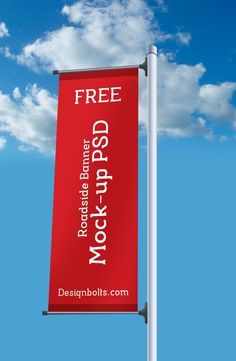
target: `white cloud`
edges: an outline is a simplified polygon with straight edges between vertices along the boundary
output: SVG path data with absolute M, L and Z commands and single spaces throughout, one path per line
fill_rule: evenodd
M 6 37 L 9 36 L 9 31 L 5 23 L 1 21 L 0 24 L 0 38 Z
M 199 96 L 199 88 L 200 90 L 199 79 L 201 78 L 205 71 L 204 67 L 200 64 L 194 66 L 190 66 L 173 62 L 169 62 L 167 57 L 163 54 L 160 54 L 159 59 L 159 100 L 159 129 L 162 134 L 173 136 L 192 136 L 195 134 L 200 134 L 207 135 L 209 132 L 203 123 L 198 121 L 197 118 L 191 115 L 198 112 Z
M 4 137 L 0 137 L 0 151 L 2 151 L 5 147 L 7 142 L 5 138 Z
M 226 122 L 231 129 L 236 128 L 236 110 L 232 104 L 232 98 L 236 87 L 236 83 L 222 83 L 218 85 L 209 84 L 201 85 L 201 79 L 206 70 L 202 64 L 197 64 L 193 66 L 182 64 L 178 64 L 161 53 L 158 60 L 158 124 L 159 134 L 163 136 L 180 137 L 191 137 L 200 135 L 208 139 L 215 139 L 214 128 L 221 125 Z M 140 111 L 141 124 L 145 125 L 147 116 L 146 109 L 146 91 L 145 80 L 141 78 Z
M 156 0 L 159 10 L 163 12 L 167 12 L 168 10 L 168 8 L 164 0 Z
M 159 100 L 159 128 L 160 132 L 166 135 L 177 136 L 186 136 L 203 135 L 204 137 L 212 139 L 214 130 L 213 127 L 219 125 L 225 122 L 232 128 L 236 122 L 236 110 L 232 103 L 232 99 L 233 95 L 236 90 L 236 83 L 222 83 L 217 85 L 209 84 L 201 85 L 200 81 L 206 70 L 202 64 L 192 66 L 170 62 L 164 53 L 159 55 Z
M 65 5 L 62 10 L 62 14 L 66 16 L 71 24 L 51 32 L 47 33 L 45 37 L 37 39 L 35 42 L 26 45 L 22 50 L 20 54 L 16 56 L 10 52 L 8 48 L 3 48 L 2 51 L 8 59 L 16 57 L 18 63 L 26 65 L 36 71 L 46 70 L 50 71 L 54 68 L 73 68 L 99 66 L 129 64 L 142 62 L 148 44 L 154 42 L 160 43 L 169 40 L 176 41 L 184 45 L 188 44 L 191 38 L 190 34 L 179 32 L 175 34 L 170 34 L 162 31 L 154 18 L 154 14 L 144 0 L 125 0 L 121 2 L 115 0 L 111 1 L 86 1 L 82 0 L 70 6 Z
M 203 85 L 200 90 L 201 110 L 204 113 L 215 120 L 222 122 L 223 121 L 232 122 L 236 121 L 236 109 L 232 105 L 230 101 L 232 98 L 233 94 L 236 90 L 236 83 L 227 82 L 217 85 L 209 84 Z
M 19 88 L 17 87 L 15 87 L 13 91 L 13 98 L 16 99 L 20 99 L 22 96 Z
M 18 57 L 11 53 L 11 52 L 9 48 L 10 47 L 0 47 L 0 53 L 4 55 L 5 57 L 9 59 L 16 60 L 17 58 Z
M 54 31 L 47 33 L 45 37 L 38 39 L 31 44 L 26 45 L 18 55 L 13 55 L 8 48 L 1 49 L 5 56 L 14 59 L 36 71 L 50 71 L 54 69 L 66 69 L 121 65 L 136 64 L 143 62 L 148 44 L 155 42 L 174 40 L 185 45 L 189 45 L 191 34 L 179 31 L 175 34 L 164 33 L 154 21 L 154 14 L 143 0 L 105 1 L 81 1 L 69 6 L 64 6 L 62 12 L 68 19 L 70 24 Z M 229 127 L 236 129 L 236 120 L 235 109 L 231 101 L 236 87 L 236 83 L 209 84 L 201 85 L 201 79 L 206 70 L 202 64 L 190 65 L 176 63 L 172 53 L 168 54 L 160 53 L 159 58 L 158 71 L 159 77 L 158 84 L 159 88 L 158 92 L 159 134 L 163 136 L 184 137 L 199 135 L 211 139 L 215 137 L 214 128 L 224 122 L 228 123 Z M 32 86 L 23 96 L 17 86 L 13 92 L 13 96 L 0 94 L 0 131 L 6 131 L 13 135 L 21 142 L 20 151 L 27 151 L 35 149 L 41 152 L 53 152 L 55 135 L 56 99 L 47 90 Z M 143 70 L 140 74 L 140 123 L 142 127 L 146 125 L 146 81 Z
M 190 42 L 192 38 L 191 34 L 186 32 L 180 32 L 180 31 L 176 33 L 176 37 L 181 44 L 184 45 L 189 45 Z
M 92 67 L 96 61 L 96 66 L 127 64 L 142 62 L 146 49 L 148 43 L 154 41 L 158 35 L 162 39 L 164 35 L 161 31 L 157 29 L 153 21 L 153 15 L 149 8 L 143 0 L 131 0 L 120 2 L 116 1 L 90 2 L 80 1 L 71 6 L 63 6 L 62 13 L 67 16 L 72 25 L 70 26 L 65 26 L 55 31 L 48 33 L 45 38 L 38 39 L 33 43 L 25 46 L 17 58 L 19 62 L 37 70 L 43 69 L 49 71 L 56 67 L 60 69 L 67 68 Z M 94 6 L 99 3 L 100 5 Z
M 15 88 L 13 92 L 14 96 L 7 95 L 0 92 L 0 132 L 6 132 L 15 137 L 20 143 L 20 150 L 29 150 L 33 149 L 43 153 L 52 153 L 54 150 L 55 135 L 56 115 L 57 102 L 55 97 L 50 94 L 47 90 L 39 88 L 35 85 L 31 86 L 28 86 L 24 95 L 25 96 L 19 96 L 20 92 Z

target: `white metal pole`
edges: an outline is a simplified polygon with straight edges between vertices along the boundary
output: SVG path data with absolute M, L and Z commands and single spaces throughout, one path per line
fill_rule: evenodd
M 147 342 L 148 356 L 148 361 L 157 361 L 157 48 L 151 44 L 148 49 L 147 63 L 148 79 L 148 133 L 147 131 L 148 144 L 148 210 L 147 214 L 148 218 L 147 223 L 148 221 L 148 338 Z

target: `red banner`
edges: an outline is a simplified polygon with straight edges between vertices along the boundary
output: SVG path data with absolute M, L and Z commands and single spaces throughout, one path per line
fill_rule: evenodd
M 102 70 L 60 74 L 55 174 L 51 259 L 49 301 L 49 312 L 137 312 L 137 302 L 138 215 L 138 68 L 126 68 L 123 69 Z

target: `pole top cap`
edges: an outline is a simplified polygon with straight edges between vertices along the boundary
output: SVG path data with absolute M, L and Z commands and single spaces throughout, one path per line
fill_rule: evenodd
M 153 45 L 149 45 L 148 50 L 148 54 L 152 53 L 156 55 L 157 55 L 157 47 Z

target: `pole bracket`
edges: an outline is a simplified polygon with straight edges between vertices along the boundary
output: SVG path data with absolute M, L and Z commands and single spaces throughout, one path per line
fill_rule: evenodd
M 147 63 L 147 57 L 145 57 L 145 61 L 141 64 L 140 63 L 139 68 L 144 70 L 146 78 L 148 74 Z
M 143 309 L 138 311 L 138 313 L 139 315 L 144 317 L 145 323 L 146 325 L 148 322 L 148 311 L 147 302 L 146 302 L 144 307 Z

